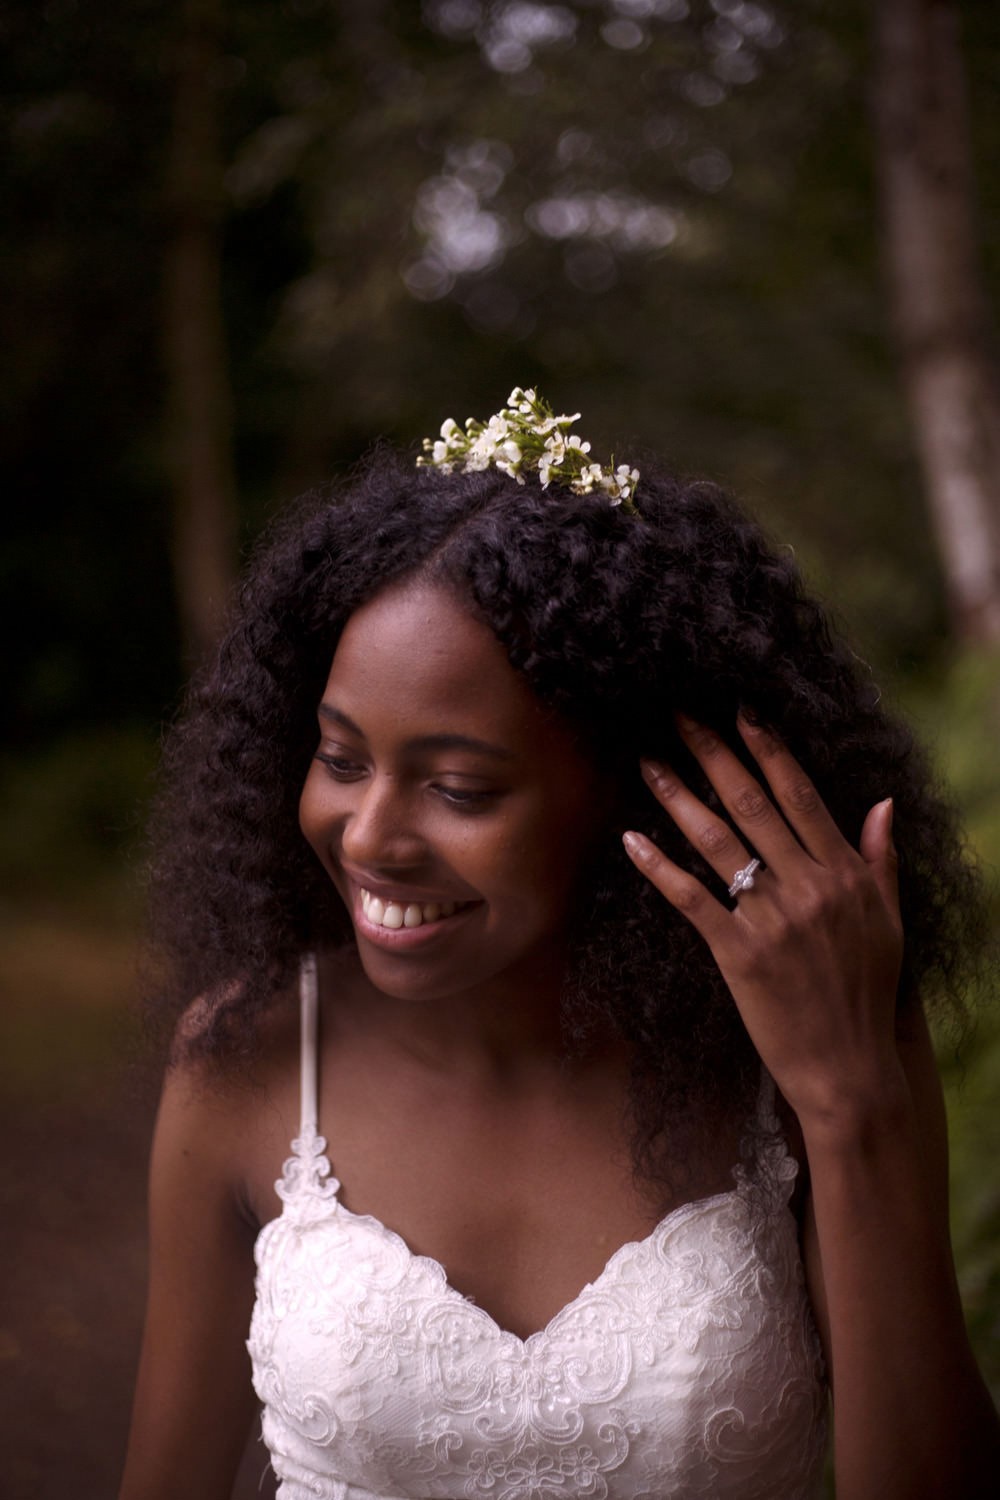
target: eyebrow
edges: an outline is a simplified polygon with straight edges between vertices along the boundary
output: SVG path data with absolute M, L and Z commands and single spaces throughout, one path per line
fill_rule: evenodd
M 466 751 L 487 755 L 498 760 L 510 761 L 516 758 L 510 750 L 473 737 L 455 733 L 440 733 L 413 738 L 406 747 L 412 749 L 447 751 L 451 750 Z M 360 727 L 343 712 L 329 704 L 321 702 L 318 709 L 319 717 L 340 726 L 361 739 L 367 738 Z

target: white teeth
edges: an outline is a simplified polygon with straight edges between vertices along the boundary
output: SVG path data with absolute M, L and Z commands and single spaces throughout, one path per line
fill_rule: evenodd
M 361 903 L 365 916 L 375 925 L 394 930 L 402 927 L 413 928 L 454 915 L 458 905 L 454 901 L 419 903 L 413 902 L 405 904 L 395 901 L 386 902 L 362 888 Z

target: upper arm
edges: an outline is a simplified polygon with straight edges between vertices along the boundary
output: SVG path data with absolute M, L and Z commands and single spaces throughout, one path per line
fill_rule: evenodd
M 185 1068 L 174 1068 L 168 1073 L 156 1125 L 150 1171 L 150 1253 L 147 1313 L 121 1500 L 164 1500 L 182 1493 L 190 1500 L 218 1500 L 229 1495 L 255 1406 L 245 1345 L 253 1303 L 253 1226 L 242 1207 L 232 1166 L 236 1136 L 230 1112 Z
M 925 1183 L 938 1231 L 945 1243 L 950 1239 L 948 1205 L 949 1175 L 946 1113 L 942 1088 L 929 1030 L 922 1006 L 917 1002 L 897 1019 L 897 1046 L 912 1098 L 923 1155 Z M 802 1250 L 811 1302 L 829 1368 L 830 1364 L 830 1332 L 821 1255 L 811 1195 L 805 1198 L 802 1222 Z

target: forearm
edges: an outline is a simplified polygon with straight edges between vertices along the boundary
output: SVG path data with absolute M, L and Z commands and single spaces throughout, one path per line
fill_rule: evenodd
M 1000 1424 L 974 1362 L 966 1336 L 950 1250 L 929 1180 L 917 1114 L 903 1073 L 897 1080 L 885 1080 L 875 1102 L 847 1107 L 817 1122 L 801 1121 L 810 1168 L 816 1235 L 830 1330 L 830 1357 L 834 1399 L 835 1468 L 839 1500 L 972 1500 L 994 1494 L 1000 1466 Z
M 749 867 L 751 847 L 766 868 L 728 909 L 707 887 L 640 834 L 626 833 L 626 846 L 637 865 L 708 943 L 754 1045 L 801 1127 L 811 1178 L 806 1240 L 807 1264 L 817 1312 L 828 1314 L 828 1350 L 834 1397 L 837 1500 L 977 1500 L 994 1494 L 1000 1467 L 1000 1427 L 967 1345 L 947 1234 L 946 1134 L 932 1050 L 918 1005 L 897 1006 L 904 938 L 889 797 L 868 809 L 856 849 L 849 845 L 802 768 L 768 729 L 742 714 L 738 730 L 767 780 L 770 798 L 715 731 L 678 717 L 680 734 L 722 802 L 730 822 L 713 813 L 669 766 L 645 761 L 642 770 L 662 807 L 723 882 Z

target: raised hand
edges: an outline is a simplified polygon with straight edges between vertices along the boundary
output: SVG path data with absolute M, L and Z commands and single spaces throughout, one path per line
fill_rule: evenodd
M 872 1100 L 900 1066 L 895 1045 L 894 1016 L 902 947 L 890 800 L 879 803 L 868 812 L 857 851 L 844 838 L 801 767 L 774 734 L 740 715 L 737 727 L 765 777 L 770 797 L 716 733 L 689 720 L 678 719 L 681 736 L 719 796 L 734 826 L 708 809 L 667 765 L 644 762 L 642 770 L 657 800 L 727 888 L 755 857 L 762 862 L 732 908 L 638 833 L 625 833 L 625 845 L 636 866 L 707 941 L 760 1056 L 804 1125 Z

